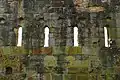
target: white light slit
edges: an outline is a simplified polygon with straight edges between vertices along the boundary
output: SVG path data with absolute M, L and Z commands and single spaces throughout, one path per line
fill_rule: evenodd
M 104 33 L 105 43 L 105 47 L 110 47 L 109 43 L 108 32 L 107 27 L 104 27 Z
M 78 46 L 78 28 L 76 27 L 74 27 L 74 46 Z
M 44 43 L 44 47 L 49 47 L 49 28 L 47 27 L 45 27 L 45 36 Z
M 21 26 L 18 30 L 18 41 L 17 46 L 22 46 L 22 28 Z

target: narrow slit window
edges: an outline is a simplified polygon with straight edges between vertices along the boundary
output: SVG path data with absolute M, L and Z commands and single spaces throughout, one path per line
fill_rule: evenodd
M 74 27 L 74 46 L 78 46 L 78 28 L 76 27 Z
M 19 27 L 18 32 L 18 39 L 17 46 L 22 46 L 22 27 Z
M 104 27 L 104 33 L 105 43 L 105 47 L 110 47 L 109 43 L 108 32 L 107 27 Z
M 47 27 L 45 27 L 45 32 L 43 33 L 45 33 L 44 46 L 45 47 L 49 47 L 49 28 Z

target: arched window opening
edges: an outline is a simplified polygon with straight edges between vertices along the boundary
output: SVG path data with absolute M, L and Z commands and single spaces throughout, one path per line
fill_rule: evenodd
M 78 46 L 78 27 L 74 27 L 74 46 Z
M 45 36 L 44 43 L 44 47 L 49 47 L 49 28 L 47 27 L 45 27 L 44 32 Z
M 17 46 L 22 46 L 22 27 L 19 27 L 18 32 L 18 39 Z
M 12 68 L 10 67 L 6 67 L 6 73 L 5 71 L 6 75 L 11 74 L 12 74 Z
M 108 30 L 107 27 L 104 27 L 104 33 L 105 43 L 105 47 L 110 47 L 108 34 Z
M 0 24 L 4 24 L 5 22 L 5 18 L 1 17 L 0 18 Z
M 23 17 L 19 17 L 19 21 L 23 21 L 25 19 Z

